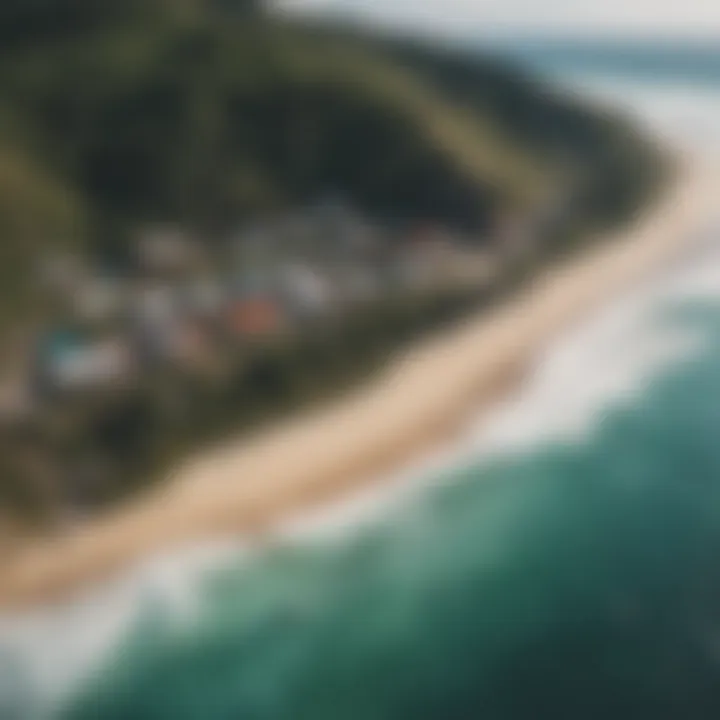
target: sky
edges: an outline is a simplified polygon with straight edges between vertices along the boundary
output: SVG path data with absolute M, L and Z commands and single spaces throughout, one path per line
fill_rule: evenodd
M 465 34 L 483 34 L 525 32 L 561 35 L 572 34 L 645 37 L 720 38 L 720 2 L 716 0 L 276 0 L 289 9 L 306 12 L 340 13 L 391 26 L 436 33 Z

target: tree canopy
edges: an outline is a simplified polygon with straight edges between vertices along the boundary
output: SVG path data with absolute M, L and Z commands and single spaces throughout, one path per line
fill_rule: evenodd
M 481 230 L 501 204 L 521 205 L 562 178 L 568 164 L 580 170 L 590 198 L 582 212 L 608 214 L 649 186 L 655 154 L 622 120 L 600 116 L 540 87 L 521 72 L 486 58 L 477 58 L 338 28 L 290 22 L 266 15 L 255 0 L 5 0 L 0 11 L 0 145 L 14 148 L 6 173 L 17 176 L 4 202 L 13 206 L 1 229 L 5 247 L 39 248 L 38 242 L 25 244 L 25 233 L 47 213 L 35 211 L 49 203 L 49 196 L 63 197 L 62 206 L 82 208 L 83 225 L 91 251 L 122 242 L 141 223 L 163 221 L 182 223 L 210 235 L 231 227 L 253 212 L 300 204 L 329 190 L 344 195 L 369 215 L 390 220 L 431 219 Z M 66 220 L 52 221 L 58 232 L 39 233 L 49 245 L 65 234 Z

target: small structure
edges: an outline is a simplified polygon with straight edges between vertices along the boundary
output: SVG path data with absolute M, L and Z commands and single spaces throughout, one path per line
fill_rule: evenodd
M 167 284 L 151 283 L 136 288 L 131 309 L 129 320 L 132 343 L 139 362 L 150 365 L 167 360 L 172 353 L 173 337 L 182 316 L 182 304 L 177 289 Z
M 173 226 L 156 226 L 144 230 L 138 239 L 136 249 L 137 260 L 141 271 L 148 274 L 165 276 L 195 270 L 203 263 L 203 254 L 199 245 L 187 232 L 180 228 Z
M 157 347 L 159 359 L 185 370 L 192 370 L 201 369 L 209 365 L 214 357 L 212 340 L 205 324 L 198 320 L 192 319 L 186 319 L 174 323 L 166 328 Z
M 333 300 L 333 294 L 330 282 L 321 272 L 307 264 L 296 263 L 286 265 L 280 269 L 279 285 L 283 300 L 291 315 L 301 320 L 318 318 L 326 316 L 332 312 Z
M 285 320 L 280 303 L 276 299 L 266 295 L 257 294 L 239 298 L 230 303 L 225 312 L 225 324 L 231 335 L 235 337 L 246 338 L 256 338 L 277 333 L 285 327 Z
M 84 339 L 78 334 L 67 331 L 60 330 L 50 333 L 41 346 L 37 364 L 41 380 L 45 389 L 65 391 L 88 389 L 126 379 L 131 375 L 134 364 L 131 349 L 126 339 L 118 335 L 92 341 Z

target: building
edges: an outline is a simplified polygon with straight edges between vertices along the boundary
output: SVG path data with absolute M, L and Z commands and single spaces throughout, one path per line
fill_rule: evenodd
M 37 366 L 42 389 L 53 391 L 63 391 L 84 390 L 123 381 L 132 376 L 135 365 L 131 345 L 125 337 L 117 335 L 94 340 L 90 340 L 70 331 L 57 330 L 50 332 L 41 345 L 37 359 Z
M 196 271 L 202 266 L 205 260 L 204 254 L 200 245 L 188 232 L 179 227 L 162 225 L 148 228 L 141 232 L 136 244 L 136 257 L 139 269 L 142 273 L 155 276 L 171 276 Z
M 301 321 L 327 317 L 333 311 L 333 290 L 329 278 L 319 270 L 308 264 L 293 263 L 282 266 L 279 271 L 279 292 L 290 315 Z
M 231 336 L 237 339 L 254 339 L 279 333 L 286 327 L 285 316 L 280 302 L 276 298 L 259 294 L 238 298 L 229 303 L 224 312 L 224 324 Z

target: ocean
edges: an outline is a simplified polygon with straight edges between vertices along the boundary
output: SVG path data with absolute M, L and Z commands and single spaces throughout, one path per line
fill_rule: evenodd
M 445 447 L 359 497 L 290 523 L 257 548 L 231 540 L 186 548 L 148 562 L 83 597 L 61 606 L 0 619 L 0 718 L 98 720 L 466 720 L 702 719 L 720 717 L 720 213 L 699 235 L 687 238 L 687 251 L 671 267 L 617 297 L 565 333 L 539 357 L 526 383 L 487 417 L 477 419 Z M 675 73 L 650 78 L 616 66 L 590 73 L 564 59 L 560 65 L 537 64 L 538 70 L 556 76 L 572 90 L 617 104 L 662 135 L 708 157 L 720 154 L 720 84 L 691 82 Z

